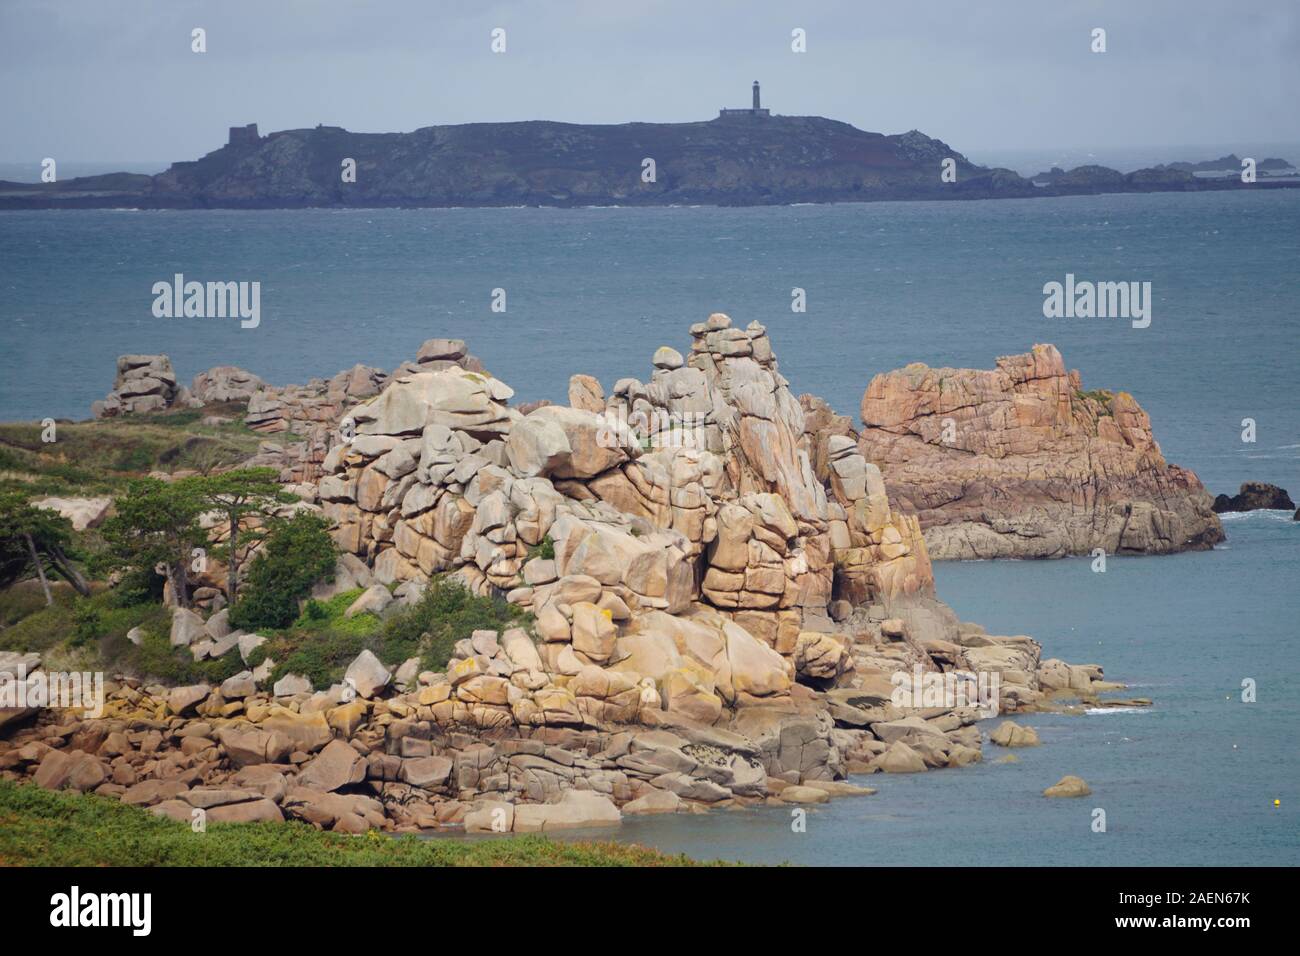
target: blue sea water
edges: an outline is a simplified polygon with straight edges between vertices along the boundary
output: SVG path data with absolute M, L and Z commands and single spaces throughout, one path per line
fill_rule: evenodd
M 1300 406 L 1295 397 L 1300 273 L 1300 191 L 1109 196 L 957 203 L 900 203 L 743 209 L 542 209 L 205 212 L 80 211 L 0 213 L 0 420 L 79 417 L 110 388 L 117 354 L 166 351 L 184 380 L 215 364 L 239 364 L 275 383 L 304 381 L 360 362 L 391 368 L 431 336 L 464 338 L 492 372 L 515 387 L 518 399 L 563 399 L 570 374 L 649 377 L 649 357 L 658 345 L 688 346 L 687 326 L 716 310 L 766 324 L 791 387 L 821 395 L 852 417 L 872 375 L 909 363 L 990 368 L 994 357 L 1052 341 L 1082 374 L 1084 387 L 1129 390 L 1148 411 L 1167 458 L 1194 469 L 1214 493 L 1255 478 L 1300 491 Z M 1097 664 L 1156 703 L 1147 711 L 1028 718 L 1045 742 L 1012 765 L 988 763 L 958 771 L 871 778 L 875 797 L 839 800 L 810 814 L 807 833 L 793 834 L 783 810 L 628 820 L 620 837 L 705 857 L 812 863 L 1293 864 L 1300 861 L 1300 654 L 1296 654 L 1300 524 L 1274 511 L 1227 520 L 1228 542 L 1210 553 L 1110 560 L 1106 574 L 1093 574 L 1086 560 L 944 564 L 936 568 L 940 597 L 993 632 L 1033 634 L 1051 656 Z M 151 286 L 179 272 L 191 280 L 261 281 L 262 325 L 246 330 L 230 319 L 155 319 Z M 1154 303 L 1151 327 L 1137 330 L 1121 319 L 1044 319 L 1042 286 L 1070 274 L 1095 281 L 1150 281 Z M 1039 792 L 1068 772 L 1089 780 L 1094 797 L 1049 802 Z M 808 312 L 790 312 L 793 287 L 807 290 Z M 1239 701 L 1244 678 L 1258 681 L 1258 703 Z M 1105 835 L 1089 828 L 1095 806 L 1108 814 Z M 489 309 L 495 288 L 506 289 L 506 313 Z M 1244 418 L 1256 421 L 1257 442 L 1240 440 Z

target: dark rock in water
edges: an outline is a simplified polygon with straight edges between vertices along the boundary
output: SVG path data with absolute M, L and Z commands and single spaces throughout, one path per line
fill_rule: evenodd
M 1235 512 L 1243 512 L 1257 510 L 1290 510 L 1297 507 L 1285 490 L 1274 485 L 1262 482 L 1245 482 L 1240 487 L 1239 493 L 1234 496 L 1219 493 L 1213 504 L 1213 509 L 1216 513 Z M 1297 512 L 1296 520 L 1300 520 L 1300 512 Z
M 1300 508 L 1298 508 L 1292 520 L 1300 521 Z

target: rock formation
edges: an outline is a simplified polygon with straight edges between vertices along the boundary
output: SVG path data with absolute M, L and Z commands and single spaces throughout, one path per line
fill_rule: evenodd
M 126 414 L 164 411 L 175 406 L 187 407 L 195 403 L 187 388 L 179 386 L 169 358 L 165 355 L 124 355 L 117 359 L 117 373 L 113 387 L 105 399 L 91 403 L 92 415 L 96 418 L 105 418 Z
M 1149 417 L 1127 392 L 1083 391 L 1078 371 L 1067 372 L 1060 353 L 1051 345 L 1035 345 L 1030 353 L 999 358 L 995 370 L 933 369 L 918 363 L 873 378 L 860 406 L 864 427 L 857 444 L 865 459 L 880 465 L 890 497 L 905 514 L 918 516 L 933 559 L 1055 557 L 1092 552 L 1152 554 L 1208 548 L 1225 538 L 1207 492 L 1192 471 L 1166 463 L 1153 436 Z
M 477 630 L 457 643 L 443 672 L 422 671 L 415 657 L 391 668 L 366 649 L 328 689 L 291 673 L 267 687 L 275 663 L 249 660 L 264 638 L 231 630 L 225 612 L 174 611 L 169 642 L 204 661 L 239 654 L 247 667 L 218 686 L 160 687 L 125 678 L 111 685 L 102 719 L 48 711 L 0 745 L 0 775 L 115 796 L 186 821 L 196 806 L 223 820 L 301 819 L 342 832 L 436 827 L 520 831 L 617 824 L 623 813 L 820 801 L 863 790 L 838 781 L 848 773 L 910 773 L 980 761 L 982 716 L 1045 707 L 1056 693 L 1089 699 L 1110 688 L 1099 667 L 1044 659 L 1028 636 L 991 636 L 938 602 L 920 522 L 891 505 L 882 471 L 864 456 L 847 422 L 817 398 L 792 396 L 762 325 L 737 326 L 716 313 L 691 329 L 691 350 L 658 349 L 648 381 L 621 377 L 608 391 L 591 376 L 574 376 L 568 406 L 513 407 L 513 389 L 484 371 L 460 343 L 434 339 L 389 377 L 358 369 L 306 391 L 262 390 L 249 399 L 250 421 L 313 422 L 319 443 L 299 443 L 294 486 L 331 521 L 342 552 L 334 583 L 318 587 L 317 597 L 363 588 L 345 614 L 383 616 L 418 599 L 432 576 L 446 574 L 478 594 L 499 596 L 532 614 L 529 629 Z M 205 580 L 217 609 L 221 581 Z
M 1242 484 L 1237 495 L 1233 496 L 1222 494 L 1216 496 L 1213 503 L 1213 512 L 1218 513 L 1241 512 L 1257 510 L 1288 510 L 1295 509 L 1296 505 L 1285 490 L 1269 483 L 1249 481 Z

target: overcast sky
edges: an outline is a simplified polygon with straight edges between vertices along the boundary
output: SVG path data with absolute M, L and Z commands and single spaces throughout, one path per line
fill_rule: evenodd
M 1120 0 L 982 0 L 978 2 L 871 0 L 514 0 L 467 2 L 417 0 L 0 0 L 0 162 L 26 162 L 46 156 L 72 160 L 127 161 L 192 159 L 225 143 L 227 126 L 258 122 L 262 132 L 326 123 L 360 131 L 404 131 L 433 124 L 540 119 L 590 123 L 709 120 L 720 106 L 748 106 L 750 82 L 762 80 L 765 104 L 778 113 L 824 115 L 887 134 L 917 128 L 964 151 L 1057 148 L 1099 148 L 1300 140 L 1300 4 L 1293 0 Z M 506 29 L 507 53 L 492 54 L 489 35 L 495 26 Z M 207 53 L 191 53 L 191 29 L 206 29 Z M 1094 27 L 1107 30 L 1107 53 L 1089 51 Z M 791 53 L 791 30 L 806 30 L 807 53 Z

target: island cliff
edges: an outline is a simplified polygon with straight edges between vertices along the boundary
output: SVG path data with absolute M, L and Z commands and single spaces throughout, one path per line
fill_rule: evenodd
M 943 559 L 1059 557 L 1101 549 L 1110 554 L 1152 554 L 1209 548 L 1225 538 L 1208 493 L 1194 473 L 1164 460 L 1146 414 L 1128 392 L 1083 391 L 1078 371 L 1067 372 L 1061 354 L 1052 345 L 1035 345 L 1030 353 L 998 358 L 996 370 L 932 369 L 919 363 L 875 377 L 864 394 L 860 410 L 864 427 L 857 444 L 864 457 L 880 464 L 889 494 L 904 512 L 918 516 L 932 557 Z
M 540 121 L 426 127 L 407 133 L 362 134 L 327 126 L 259 134 L 255 125 L 232 128 L 228 144 L 195 161 L 177 163 L 156 176 L 120 173 L 39 184 L 0 182 L 0 208 L 224 208 L 540 206 L 713 204 L 738 206 L 883 200 L 1000 198 L 1114 192 L 1277 187 L 1295 183 L 1260 183 L 1247 187 L 1238 181 L 1200 178 L 1180 169 L 1141 170 L 1127 175 L 1099 166 L 1082 167 L 1038 184 L 1009 170 L 977 166 L 947 144 L 916 131 L 886 136 L 822 117 L 741 113 L 695 123 L 587 125 Z M 343 164 L 355 161 L 355 181 L 345 181 Z M 654 181 L 644 181 L 646 159 L 654 160 Z M 951 160 L 952 181 L 943 180 L 944 163 Z

